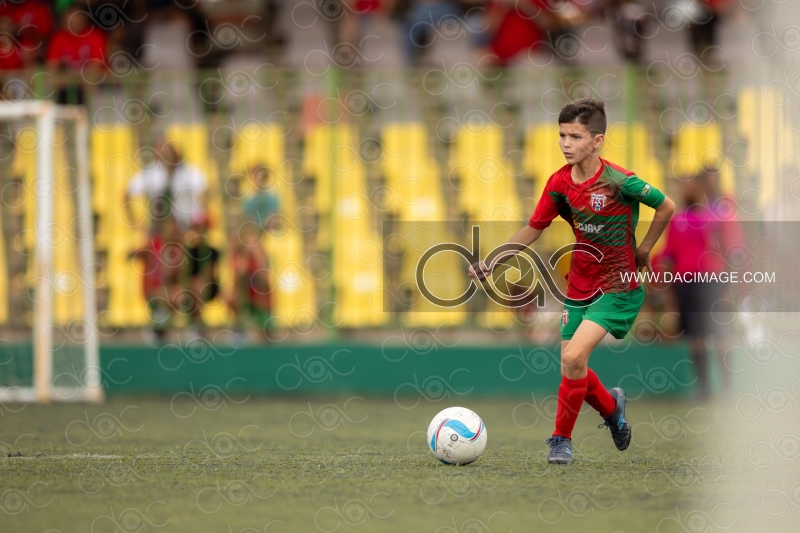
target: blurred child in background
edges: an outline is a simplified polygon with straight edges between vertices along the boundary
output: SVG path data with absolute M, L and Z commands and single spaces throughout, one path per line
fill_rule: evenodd
M 243 330 L 249 322 L 256 322 L 263 331 L 268 331 L 272 306 L 271 286 L 268 266 L 269 262 L 264 246 L 264 240 L 267 236 L 267 231 L 278 226 L 280 211 L 280 200 L 273 190 L 271 173 L 267 167 L 259 165 L 249 168 L 249 180 L 253 188 L 252 193 L 245 199 L 243 207 L 243 220 L 236 235 L 231 238 L 231 249 L 234 281 L 232 294 L 227 297 L 228 303 L 237 316 L 238 327 Z
M 249 177 L 254 189 L 251 195 L 249 195 L 244 204 L 244 215 L 246 220 L 254 222 L 266 229 L 270 229 L 277 221 L 277 216 L 280 211 L 280 202 L 278 196 L 273 192 L 272 175 L 268 168 L 264 166 L 255 166 L 250 169 Z

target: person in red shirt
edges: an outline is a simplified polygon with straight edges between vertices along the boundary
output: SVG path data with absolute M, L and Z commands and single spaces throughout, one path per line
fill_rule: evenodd
M 25 38 L 42 42 L 49 36 L 53 28 L 53 22 L 50 7 L 45 3 L 39 0 L 27 0 L 15 5 L 7 3 L 8 14 L 17 26 L 20 33 L 20 38 Z
M 576 248 L 572 254 L 567 281 L 567 292 L 561 327 L 561 362 L 562 380 L 559 388 L 555 430 L 552 437 L 546 441 L 550 446 L 549 463 L 572 463 L 571 433 L 584 400 L 600 413 L 609 428 L 616 447 L 621 451 L 628 448 L 632 431 L 625 416 L 625 393 L 621 388 L 605 389 L 596 374 L 587 366 L 589 355 L 608 333 L 619 339 L 624 338 L 630 330 L 644 300 L 644 291 L 637 279 L 637 271 L 650 268 L 650 253 L 674 212 L 675 204 L 661 192 L 629 171 L 599 157 L 607 124 L 603 101 L 585 97 L 564 106 L 559 115 L 560 147 L 568 163 L 551 176 L 528 224 L 510 239 L 502 258 L 508 260 L 508 247 L 520 251 L 534 243 L 558 215 L 570 223 L 576 238 Z M 642 241 L 637 244 L 634 233 L 638 220 L 640 202 L 655 209 L 654 219 Z M 488 267 L 483 261 L 469 267 L 469 277 L 484 279 L 499 263 L 497 254 Z
M 489 57 L 499 64 L 506 64 L 521 52 L 536 48 L 554 37 L 547 33 L 551 31 L 556 32 L 583 22 L 583 14 L 566 0 L 520 0 L 512 2 L 501 0 L 496 0 L 488 3 L 487 10 L 488 31 L 493 35 L 488 48 Z M 560 4 L 564 4 L 563 8 L 553 9 Z
M 60 29 L 53 34 L 48 47 L 46 57 L 48 66 L 52 68 L 58 68 L 78 73 L 84 81 L 92 82 L 100 77 L 99 70 L 104 68 L 107 44 L 106 36 L 103 31 L 91 25 L 88 15 L 78 6 L 73 6 L 65 11 L 62 15 Z M 85 99 L 84 90 L 84 84 L 73 82 L 59 88 L 56 102 L 64 104 L 83 104 Z
M 0 7 L 0 70 L 15 70 L 35 65 L 44 55 L 44 43 L 47 37 L 52 30 L 52 19 L 49 6 L 38 0 L 29 0 L 18 4 L 5 2 Z
M 89 61 L 99 64 L 104 60 L 107 45 L 105 33 L 101 30 L 92 26 L 86 12 L 77 5 L 63 12 L 61 28 L 54 33 L 49 44 L 46 57 L 48 65 L 65 68 L 71 70 L 79 70 Z

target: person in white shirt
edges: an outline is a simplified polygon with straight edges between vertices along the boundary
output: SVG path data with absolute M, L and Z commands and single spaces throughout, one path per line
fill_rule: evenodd
M 192 317 L 199 317 L 199 297 L 188 296 L 184 288 L 191 285 L 200 270 L 196 264 L 201 258 L 194 257 L 196 244 L 185 241 L 196 233 L 195 229 L 209 225 L 206 204 L 207 180 L 201 170 L 186 163 L 185 159 L 172 143 L 161 141 L 156 144 L 156 158 L 132 178 L 127 187 L 125 199 L 129 220 L 133 221 L 132 200 L 139 196 L 145 196 L 150 222 L 148 243 L 133 254 L 144 260 L 144 292 L 149 305 L 156 335 L 162 340 L 173 310 L 188 311 Z
M 134 196 L 143 195 L 148 199 L 149 214 L 155 226 L 159 226 L 155 223 L 173 216 L 179 232 L 185 232 L 195 223 L 206 218 L 205 199 L 207 180 L 201 170 L 185 162 L 183 157 L 172 143 L 162 141 L 157 144 L 158 159 L 145 166 L 132 178 L 127 187 L 126 205 L 130 205 L 130 201 Z

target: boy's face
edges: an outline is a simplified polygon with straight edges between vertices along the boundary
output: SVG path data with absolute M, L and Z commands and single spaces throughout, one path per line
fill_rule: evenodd
M 254 177 L 256 186 L 260 190 L 266 190 L 269 184 L 269 175 L 266 171 L 262 170 L 257 170 Z
M 560 136 L 559 145 L 564 155 L 567 162 L 571 165 L 578 165 L 590 156 L 597 153 L 602 145 L 605 136 L 601 134 L 592 135 L 584 125 L 577 122 L 572 123 L 563 123 L 559 125 L 560 131 Z
M 159 151 L 163 164 L 170 170 L 176 168 L 180 162 L 181 157 L 178 153 L 175 147 L 173 147 L 169 142 L 164 142 L 159 146 Z
M 689 206 L 702 203 L 705 190 L 705 184 L 700 176 L 696 176 L 691 179 L 684 181 L 681 187 L 681 193 L 685 204 Z

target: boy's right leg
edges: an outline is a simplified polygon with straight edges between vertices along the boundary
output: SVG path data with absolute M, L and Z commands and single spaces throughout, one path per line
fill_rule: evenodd
M 589 355 L 606 334 L 607 330 L 603 326 L 588 320 L 582 320 L 571 340 L 562 342 L 561 364 L 562 380 L 559 390 L 555 436 L 561 436 L 571 438 L 571 433 L 581 407 L 588 391 L 589 378 L 587 366 Z
M 607 333 L 606 329 L 594 322 L 588 321 L 581 321 L 571 339 L 562 341 L 561 362 L 562 380 L 559 389 L 555 428 L 552 438 L 547 441 L 551 448 L 548 458 L 549 463 L 568 463 L 572 461 L 572 455 L 571 434 L 587 392 L 588 378 L 586 365 L 591 352 Z

